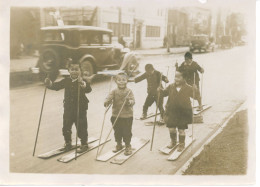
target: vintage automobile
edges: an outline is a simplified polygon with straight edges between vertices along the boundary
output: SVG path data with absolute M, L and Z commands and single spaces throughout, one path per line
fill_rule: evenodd
M 195 35 L 191 37 L 190 47 L 190 51 L 193 52 L 196 50 L 198 50 L 200 52 L 204 51 L 205 52 L 211 51 L 213 52 L 215 48 L 215 46 L 214 42 L 210 39 L 208 35 L 200 34 L 202 35 Z
M 232 36 L 230 35 L 225 35 L 221 37 L 221 48 L 225 49 L 226 48 L 232 48 L 234 45 L 232 41 Z
M 96 74 L 100 71 L 109 70 L 116 70 L 118 69 L 127 72 L 128 74 L 132 74 L 138 70 L 139 63 L 134 53 L 127 49 L 123 49 L 122 45 L 116 45 L 112 44 L 112 31 L 108 29 L 90 26 L 77 26 L 54 26 L 41 28 L 41 35 L 40 56 L 36 67 L 39 67 L 40 77 L 43 79 L 47 73 L 52 80 L 56 79 L 61 69 L 67 69 L 68 63 L 67 59 L 71 58 L 75 62 L 81 64 L 82 71 L 88 71 L 89 76 Z

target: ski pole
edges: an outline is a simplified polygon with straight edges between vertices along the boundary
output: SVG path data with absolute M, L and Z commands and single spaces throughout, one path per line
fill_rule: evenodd
M 170 66 L 166 66 L 168 67 L 166 76 L 168 80 L 169 67 Z M 165 86 L 166 88 L 166 84 L 167 84 L 165 81 Z
M 194 88 L 193 90 L 193 94 L 192 107 L 192 143 L 193 141 L 193 128 L 194 118 L 193 120 L 194 116 L 193 113 L 194 107 L 193 109 L 194 106 L 195 92 Z M 195 72 L 194 74 L 194 78 L 193 87 L 195 84 Z M 191 153 L 192 151 L 193 145 L 192 147 L 193 143 L 191 146 Z
M 45 99 L 47 88 L 47 86 L 45 86 L 43 98 L 42 103 L 40 114 L 38 125 L 36 136 L 35 141 L 33 153 L 33 157 L 35 154 L 36 148 L 38 137 L 40 127 L 42 115 L 44 105 Z M 47 79 L 47 74 L 46 77 Z
M 99 143 L 96 155 L 96 160 L 99 154 L 99 149 L 101 142 L 101 140 L 103 132 L 104 125 L 105 121 L 106 115 L 112 105 L 111 103 L 105 110 L 105 111 L 102 124 L 100 136 L 99 141 Z
M 157 100 L 156 111 L 154 121 L 153 130 L 151 144 L 150 151 L 152 151 L 153 143 L 154 138 L 155 128 L 157 117 L 158 110 L 160 99 L 160 91 L 159 91 Z M 161 87 L 162 78 L 162 74 L 161 72 L 160 79 L 160 83 L 159 87 Z
M 112 104 L 110 104 L 106 109 L 104 115 L 102 124 L 101 129 L 100 137 L 99 140 L 99 144 L 97 149 L 96 158 L 97 159 L 99 151 L 99 149 L 100 145 L 103 132 L 104 125 L 105 121 L 106 115 Z M 112 75 L 111 77 L 109 89 L 109 93 L 110 93 L 112 85 L 113 77 Z
M 202 91 L 203 85 L 203 74 L 205 73 L 202 73 L 201 84 L 201 93 L 200 91 L 201 104 L 203 107 L 202 100 L 202 93 L 203 89 Z M 203 66 L 202 68 L 204 69 Z
M 77 112 L 76 127 L 76 142 L 75 157 L 75 161 L 77 158 L 77 154 L 78 140 L 78 135 L 79 121 L 79 110 L 80 96 L 80 84 L 78 81 L 78 88 L 77 103 Z M 80 78 L 79 76 L 78 80 Z
M 126 103 L 127 99 L 127 98 L 131 92 L 131 89 L 126 96 L 124 101 L 116 118 L 109 132 L 107 137 L 106 138 L 104 142 L 106 142 L 108 139 L 112 131 L 112 130 L 114 127 L 119 117 L 119 116 L 121 113 Z M 100 150 L 99 155 L 101 153 L 103 149 L 105 144 L 103 144 Z

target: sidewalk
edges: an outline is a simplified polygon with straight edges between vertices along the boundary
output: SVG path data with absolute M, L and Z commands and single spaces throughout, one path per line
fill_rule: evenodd
M 134 51 L 139 55 L 147 56 L 158 55 L 164 55 L 177 54 L 184 53 L 188 51 L 189 51 L 189 47 L 179 47 L 177 48 L 170 48 L 170 52 L 167 52 L 167 48 L 163 48 L 147 49 L 138 49 Z
M 35 67 L 37 63 L 38 59 L 38 57 L 32 56 L 24 56 L 26 57 L 21 57 L 18 59 L 10 59 L 10 73 L 24 72 L 28 72 L 29 71 L 31 67 Z

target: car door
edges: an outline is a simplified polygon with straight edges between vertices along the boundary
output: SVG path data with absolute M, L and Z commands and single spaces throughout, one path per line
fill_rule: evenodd
M 105 48 L 102 44 L 102 32 L 93 31 L 89 33 L 89 38 L 88 36 L 89 41 L 89 45 L 88 48 L 89 54 L 90 54 L 96 59 L 96 63 L 97 67 L 101 67 L 105 66 L 106 62 L 107 55 L 106 46 Z
M 112 38 L 111 33 L 107 33 L 106 32 L 102 33 L 102 49 L 101 49 L 104 53 L 103 52 L 104 56 L 104 66 L 108 66 L 113 65 L 116 63 L 113 61 L 114 55 L 114 53 L 112 44 L 111 39 L 112 41 L 111 36 Z

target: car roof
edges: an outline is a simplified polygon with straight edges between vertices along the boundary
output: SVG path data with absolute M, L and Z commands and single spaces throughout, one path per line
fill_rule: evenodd
M 42 27 L 41 30 L 83 30 L 96 31 L 100 31 L 112 33 L 112 30 L 100 27 L 90 26 L 73 25 L 72 25 L 67 25 L 63 26 L 54 26 Z

